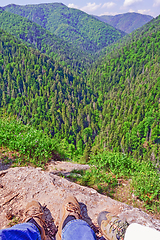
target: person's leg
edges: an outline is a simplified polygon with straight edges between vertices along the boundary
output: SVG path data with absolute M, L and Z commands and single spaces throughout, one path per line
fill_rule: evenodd
M 60 222 L 58 230 L 56 237 L 56 240 L 68 240 L 72 239 L 77 240 L 96 240 L 96 237 L 94 232 L 86 222 L 81 219 L 81 211 L 80 206 L 76 198 L 71 195 L 64 200 L 64 201 L 62 205 L 60 213 L 61 213 Z
M 0 240 L 41 240 L 41 236 L 39 231 L 37 227 L 32 223 L 21 223 L 23 224 L 18 224 L 10 228 L 0 230 Z
M 0 230 L 0 240 L 5 240 L 9 239 L 18 240 L 22 239 L 23 240 L 45 240 L 46 238 L 45 232 L 43 226 L 44 222 L 43 218 L 44 214 L 43 213 L 43 209 L 39 202 L 38 202 L 34 200 L 27 204 L 24 214 L 24 221 L 25 223 L 15 225 L 15 226 L 6 229 Z
M 62 240 L 72 240 L 70 239 L 79 240 L 96 240 L 96 236 L 94 232 L 86 222 L 82 220 L 78 219 L 74 220 L 72 220 L 69 222 L 67 224 L 62 230 Z

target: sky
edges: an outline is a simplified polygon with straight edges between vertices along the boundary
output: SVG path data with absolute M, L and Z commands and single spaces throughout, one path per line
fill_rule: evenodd
M 92 0 L 87 1 L 85 0 L 62 0 L 58 1 L 50 0 L 22 0 L 24 1 L 18 0 L 0 0 L 0 6 L 2 7 L 12 3 L 19 5 L 33 4 L 46 3 L 60 2 L 71 8 L 76 8 L 81 10 L 89 14 L 101 16 L 99 15 L 115 15 L 128 12 L 135 12 L 143 14 L 150 15 L 154 17 L 160 15 L 160 0 Z

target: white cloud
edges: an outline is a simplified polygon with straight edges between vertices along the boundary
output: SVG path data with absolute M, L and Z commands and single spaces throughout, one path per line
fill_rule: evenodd
M 87 3 L 87 5 L 81 8 L 81 10 L 89 13 L 96 11 L 97 9 L 101 7 L 101 2 L 100 4 L 92 3 Z
M 115 6 L 117 4 L 113 2 L 106 2 L 108 3 L 104 3 L 102 7 L 103 8 L 108 7 L 106 8 L 111 8 Z
M 136 12 L 132 9 L 128 9 L 130 10 L 127 12 L 133 13 L 131 12 Z
M 141 14 L 152 15 L 152 13 L 150 9 L 144 9 L 142 10 L 141 10 L 136 11 Z
M 138 2 L 141 2 L 143 0 L 125 0 L 123 5 L 126 7 L 127 7 Z M 158 1 L 159 1 L 160 0 L 158 0 Z
M 69 6 L 67 7 L 72 8 L 78 8 L 78 6 L 72 3 L 71 3 L 67 5 Z
M 154 0 L 153 8 L 154 7 L 156 7 L 160 5 L 160 0 Z
M 119 14 L 121 13 L 115 12 L 103 12 L 105 13 L 98 15 L 101 16 L 106 15 L 110 15 L 114 16 Z

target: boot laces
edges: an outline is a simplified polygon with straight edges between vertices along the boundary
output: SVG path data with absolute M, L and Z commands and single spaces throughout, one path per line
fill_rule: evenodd
M 125 240 L 124 239 L 125 232 L 127 228 L 129 225 L 127 222 L 128 221 L 123 222 L 119 220 L 115 220 L 115 221 L 110 223 L 111 227 L 110 225 L 110 231 L 115 232 L 117 239 L 121 240 Z
M 33 217 L 39 218 L 43 223 L 44 221 L 42 219 L 43 212 L 39 209 L 36 207 L 31 207 L 33 208 L 29 208 L 25 213 L 25 217 L 24 221 L 28 218 L 35 218 Z
M 70 202 L 66 204 L 66 209 L 68 212 L 77 214 L 80 218 L 81 216 L 81 214 L 79 212 L 79 208 L 71 202 Z

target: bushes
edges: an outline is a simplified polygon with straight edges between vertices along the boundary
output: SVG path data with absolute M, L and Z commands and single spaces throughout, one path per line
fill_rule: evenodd
M 82 176 L 78 180 L 81 184 L 97 188 L 97 190 L 104 192 L 110 195 L 110 191 L 116 187 L 120 179 L 132 179 L 131 184 L 134 194 L 140 199 L 145 202 L 147 207 L 153 209 L 153 207 L 160 204 L 160 175 L 151 161 L 138 161 L 131 157 L 127 157 L 125 154 L 112 152 L 103 151 L 103 152 L 96 155 L 91 155 L 88 164 L 90 164 L 91 168 L 83 173 Z M 0 118 L 0 146 L 5 146 L 11 150 L 17 150 L 21 156 L 27 157 L 27 161 L 32 163 L 37 166 L 43 166 L 52 156 L 55 160 L 57 156 L 73 157 L 74 153 L 74 149 L 72 150 L 70 146 L 65 139 L 62 141 L 58 140 L 58 138 L 52 138 L 46 134 L 42 130 L 38 130 L 28 125 L 23 125 L 21 122 L 14 119 L 4 118 Z
M 12 119 L 1 118 L 0 121 L 0 146 L 5 146 L 9 148 L 10 150 L 14 150 L 18 151 L 21 155 L 26 155 L 28 160 L 32 160 L 36 165 L 47 162 L 49 158 L 51 158 L 54 154 L 58 152 L 58 143 L 57 139 L 52 139 L 46 134 L 41 130 L 37 130 L 34 128 L 28 125 L 24 125 L 19 121 Z
M 160 174 L 157 173 L 154 168 L 153 165 L 145 163 L 143 163 L 141 167 L 140 172 L 135 172 L 133 176 L 132 183 L 135 190 L 135 195 L 137 196 L 142 200 L 148 203 L 150 203 L 154 201 L 159 201 L 160 199 Z
M 124 154 L 119 153 L 105 152 L 105 151 L 102 153 L 91 157 L 90 164 L 95 165 L 100 169 L 102 170 L 102 169 L 106 171 L 110 171 L 117 175 L 119 176 L 117 177 L 125 176 L 129 176 L 133 173 L 132 172 L 136 171 L 137 165 L 135 161 L 132 160 L 134 159 L 129 158 Z
M 91 185 L 96 184 L 101 186 L 105 184 L 105 182 L 108 186 L 115 187 L 118 183 L 119 178 L 129 179 L 133 180 L 131 182 L 134 194 L 140 199 L 146 203 L 148 207 L 155 205 L 160 204 L 160 173 L 156 169 L 152 162 L 138 161 L 132 158 L 120 153 L 108 152 L 104 151 L 104 152 L 91 157 L 89 164 L 91 165 L 91 169 L 86 172 L 83 176 L 81 181 L 84 182 L 88 181 Z

